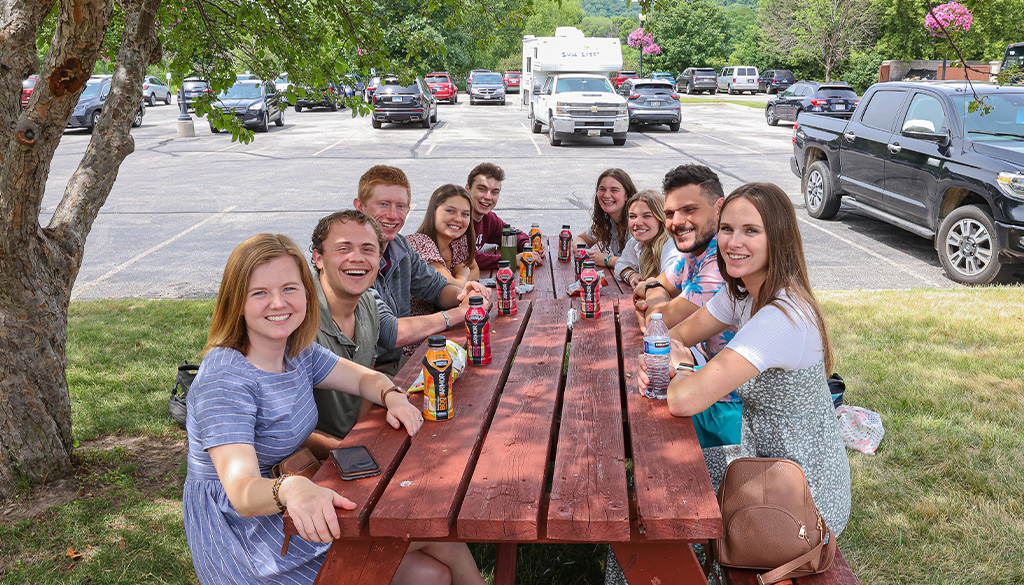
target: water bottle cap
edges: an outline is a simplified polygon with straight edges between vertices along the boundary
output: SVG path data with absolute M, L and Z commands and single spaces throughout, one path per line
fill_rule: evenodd
M 470 296 L 469 303 L 470 306 L 483 306 L 483 297 L 478 295 Z
M 445 336 L 441 335 L 431 335 L 428 339 L 428 347 L 444 347 L 446 344 L 446 340 Z
M 658 312 L 651 314 L 651 319 L 653 320 L 655 319 L 660 320 L 664 319 L 662 313 Z

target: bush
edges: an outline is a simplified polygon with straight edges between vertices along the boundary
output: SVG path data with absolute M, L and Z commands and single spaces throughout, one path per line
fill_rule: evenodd
M 871 52 L 860 54 L 854 57 L 848 69 L 842 70 L 840 76 L 836 79 L 841 79 L 849 83 L 858 94 L 863 94 L 868 87 L 878 81 L 879 68 L 883 59 L 882 55 L 872 50 Z

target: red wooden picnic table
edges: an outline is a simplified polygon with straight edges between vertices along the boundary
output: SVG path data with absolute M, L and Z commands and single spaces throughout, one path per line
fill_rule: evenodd
M 386 424 L 384 409 L 373 406 L 346 437 L 340 446 L 365 445 L 384 471 L 378 477 L 343 482 L 329 460 L 315 479 L 358 504 L 354 511 L 337 510 L 343 536 L 332 544 L 318 576 L 317 584 L 388 584 L 411 541 L 433 540 L 498 543 L 494 583 L 511 585 L 514 581 L 516 543 L 609 543 L 630 583 L 700 583 L 705 578 L 688 542 L 703 542 L 722 535 L 722 519 L 691 419 L 671 417 L 665 402 L 644 399 L 636 384 L 637 355 L 642 352 L 642 339 L 630 298 L 611 281 L 602 291 L 600 318 L 581 319 L 567 328 L 567 311 L 578 300 L 563 293 L 574 277 L 571 263 L 557 262 L 557 249 L 548 245 L 546 270 L 539 270 L 536 289 L 520 298 L 517 316 L 491 315 L 492 364 L 468 367 L 453 386 L 454 419 L 442 422 L 427 421 L 414 439 Z M 410 387 L 419 372 L 425 343 L 394 380 L 403 387 Z M 449 339 L 464 343 L 465 330 L 448 331 Z M 295 534 L 294 527 L 285 516 L 285 533 Z

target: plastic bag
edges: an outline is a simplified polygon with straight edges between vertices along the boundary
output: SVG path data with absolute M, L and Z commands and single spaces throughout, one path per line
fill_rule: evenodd
M 881 417 L 878 413 L 859 407 L 847 405 L 840 405 L 836 410 L 841 432 L 844 442 L 847 447 L 872 456 L 879 446 L 885 433 Z
M 452 360 L 452 368 L 451 383 L 453 384 L 466 367 L 468 358 L 466 349 L 451 340 L 446 340 L 446 348 Z M 423 392 L 425 386 L 422 368 L 413 384 L 408 390 L 409 393 Z

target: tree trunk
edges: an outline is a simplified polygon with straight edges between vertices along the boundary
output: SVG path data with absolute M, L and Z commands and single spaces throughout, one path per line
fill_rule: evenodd
M 0 182 L 0 353 L 6 362 L 0 374 L 0 497 L 21 482 L 35 483 L 66 475 L 71 469 L 72 434 L 65 351 L 68 303 L 83 255 L 85 241 L 101 206 L 108 197 L 122 160 L 135 149 L 129 130 L 142 101 L 142 82 L 146 66 L 161 53 L 154 26 L 159 0 L 123 0 L 125 25 L 110 94 L 86 152 L 47 228 L 39 226 L 39 213 L 50 163 L 68 120 L 95 63 L 111 10 L 112 0 L 61 0 L 53 42 L 42 68 L 31 106 L 17 116 L 11 116 L 9 95 L 0 98 L 0 117 L 18 121 L 6 138 Z M 6 62 L 20 51 L 10 36 L 0 36 L 0 62 Z

